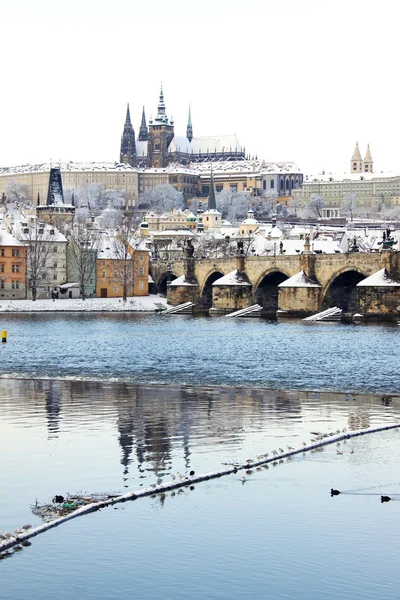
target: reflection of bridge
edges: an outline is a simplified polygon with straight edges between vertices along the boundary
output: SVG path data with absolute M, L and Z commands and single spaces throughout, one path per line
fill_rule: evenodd
M 151 265 L 151 273 L 160 292 L 166 294 L 168 277 L 173 280 L 186 274 L 187 279 L 183 285 L 168 286 L 168 300 L 173 304 L 191 300 L 202 310 L 217 308 L 223 295 L 225 304 L 224 312 L 258 303 L 262 305 L 266 313 L 273 313 L 279 309 L 298 314 L 314 312 L 322 308 L 337 306 L 346 311 L 355 311 L 360 309 L 360 300 L 364 312 L 368 312 L 365 302 L 371 303 L 371 294 L 379 293 L 380 302 L 389 292 L 389 287 L 372 290 L 368 288 L 355 288 L 359 282 L 385 268 L 389 276 L 396 281 L 400 281 L 400 252 L 383 251 L 366 253 L 360 252 L 337 254 L 301 254 L 292 256 L 236 257 L 213 259 L 182 259 L 170 263 L 170 275 L 168 271 L 168 261 L 153 261 Z M 238 289 L 232 284 L 224 290 L 222 285 L 218 287 L 219 295 L 215 295 L 214 282 L 236 269 L 240 270 L 247 282 L 247 289 Z M 279 284 L 301 272 L 317 284 L 304 292 L 293 286 L 278 288 Z M 400 286 L 390 288 L 390 309 L 385 311 L 394 313 L 400 302 Z M 370 295 L 362 301 L 362 293 L 367 294 L 366 289 Z M 192 286 L 187 286 L 187 280 L 191 280 Z M 378 298 L 373 298 L 375 305 Z

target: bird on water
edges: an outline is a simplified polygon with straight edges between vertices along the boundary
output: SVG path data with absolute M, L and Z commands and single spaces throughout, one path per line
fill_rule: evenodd
M 335 489 L 331 488 L 331 497 L 336 496 L 340 494 L 340 491 Z
M 382 495 L 381 498 L 381 503 L 388 502 L 391 500 L 391 497 L 384 495 Z

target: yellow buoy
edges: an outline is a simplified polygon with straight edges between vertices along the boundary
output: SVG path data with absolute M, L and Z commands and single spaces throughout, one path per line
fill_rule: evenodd
M 1 332 L 1 336 L 2 342 L 7 342 L 7 331 L 3 330 Z

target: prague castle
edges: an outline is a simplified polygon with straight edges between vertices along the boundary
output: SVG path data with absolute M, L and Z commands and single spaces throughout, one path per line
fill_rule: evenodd
M 121 140 L 120 157 L 120 163 L 126 163 L 132 166 L 156 168 L 162 168 L 171 163 L 178 163 L 182 165 L 213 160 L 245 160 L 245 148 L 241 147 L 235 135 L 193 138 L 193 128 L 190 107 L 185 137 L 176 137 L 174 129 L 174 121 L 167 116 L 163 91 L 161 86 L 156 119 L 150 120 L 147 126 L 144 106 L 143 109 L 141 123 L 137 140 L 132 125 L 129 106 L 128 104 L 125 122 Z

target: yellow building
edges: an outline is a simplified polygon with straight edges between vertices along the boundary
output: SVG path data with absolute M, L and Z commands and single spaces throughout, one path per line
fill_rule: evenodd
M 0 299 L 22 299 L 26 298 L 27 275 L 27 259 L 26 248 L 12 235 L 4 229 L 0 229 Z
M 184 211 L 176 209 L 168 213 L 160 215 L 159 214 L 151 213 L 146 214 L 144 220 L 148 225 L 148 231 L 151 232 L 155 231 L 176 230 L 188 229 L 195 230 L 197 225 L 197 218 L 191 211 L 187 210 Z
M 124 297 L 124 286 L 127 297 L 148 295 L 149 265 L 149 253 L 141 242 L 133 247 L 131 245 L 125 246 L 124 242 L 116 238 L 108 237 L 103 239 L 102 245 L 99 249 L 97 259 L 97 279 L 96 296 L 104 298 Z

